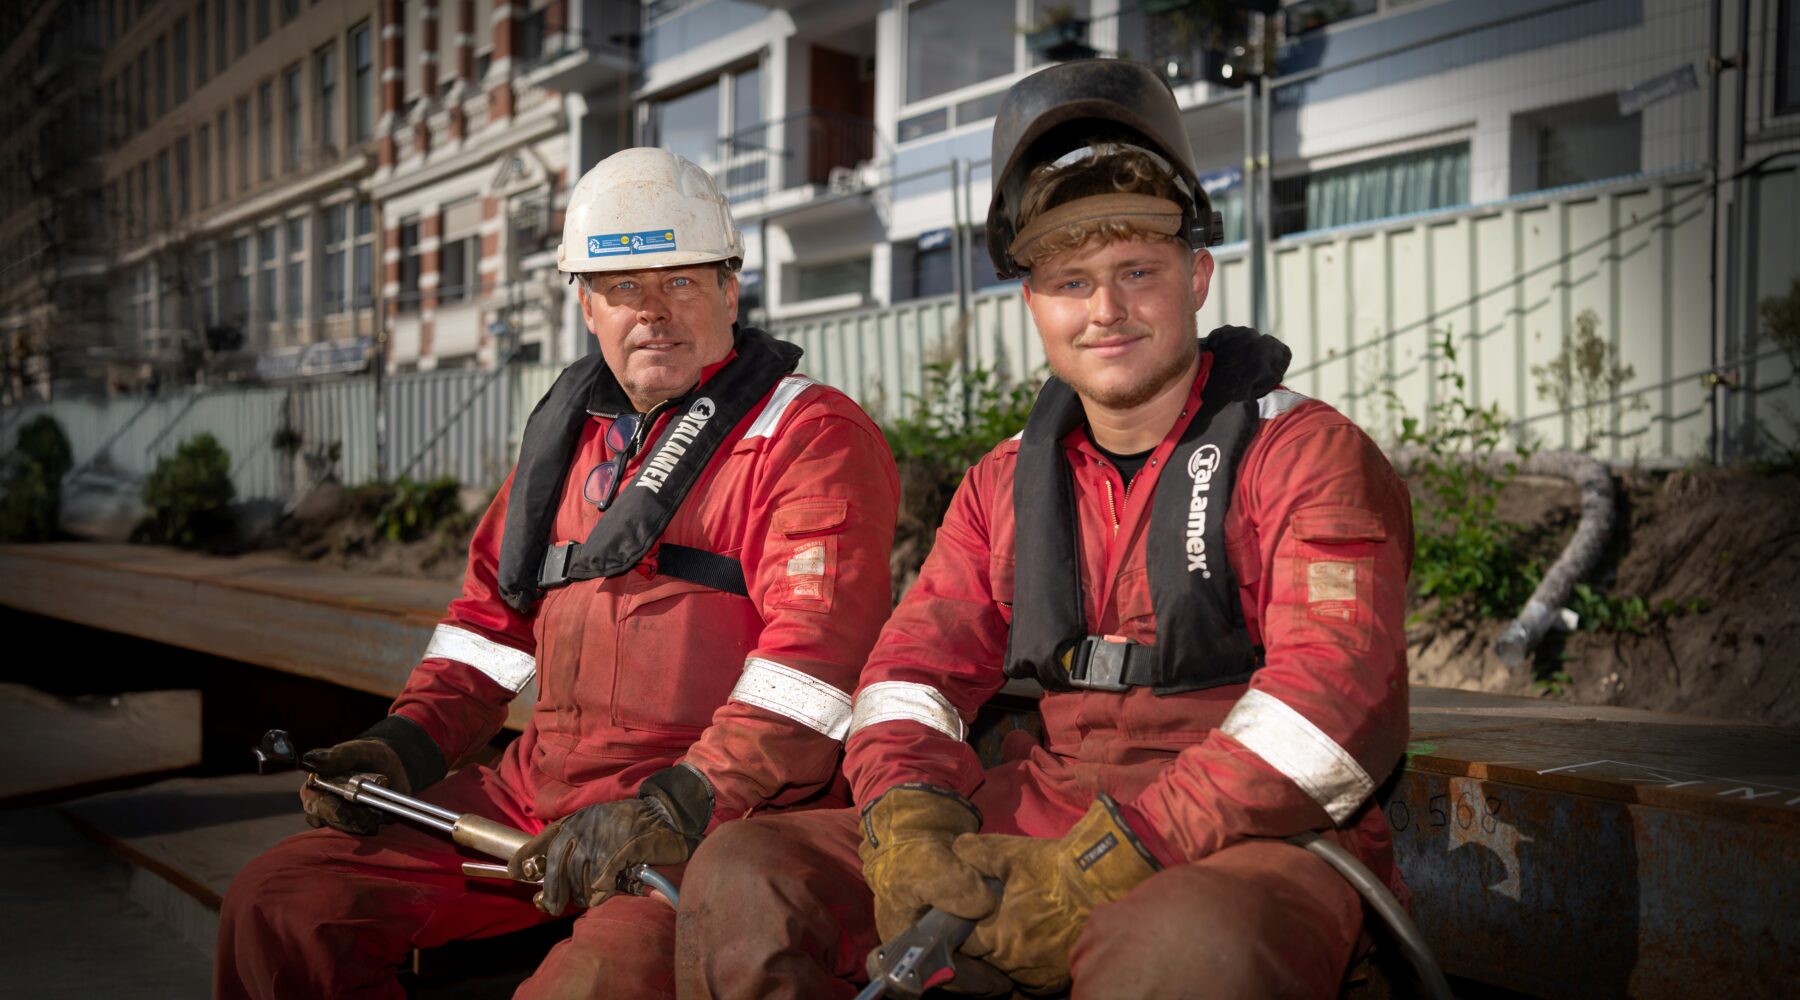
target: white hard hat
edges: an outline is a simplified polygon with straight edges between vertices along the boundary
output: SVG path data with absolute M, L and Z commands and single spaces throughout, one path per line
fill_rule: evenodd
M 558 257 L 558 269 L 569 274 L 682 266 L 719 261 L 730 262 L 734 270 L 744 255 L 744 241 L 713 178 L 694 162 L 658 147 L 627 148 L 606 158 L 581 177 L 570 195 Z

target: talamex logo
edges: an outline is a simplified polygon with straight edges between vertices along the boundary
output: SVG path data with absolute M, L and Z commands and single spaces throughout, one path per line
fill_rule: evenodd
M 655 494 L 664 485 L 680 459 L 716 411 L 716 404 L 708 397 L 702 397 L 694 401 L 686 413 L 682 415 L 665 443 L 647 460 L 635 481 L 635 485 L 646 488 Z
M 1210 579 L 1205 537 L 1210 485 L 1214 474 L 1223 458 L 1217 445 L 1208 443 L 1201 446 L 1191 455 L 1187 463 L 1187 471 L 1193 482 L 1190 497 L 1185 536 L 1185 550 L 1187 554 L 1189 573 L 1198 570 L 1204 579 Z

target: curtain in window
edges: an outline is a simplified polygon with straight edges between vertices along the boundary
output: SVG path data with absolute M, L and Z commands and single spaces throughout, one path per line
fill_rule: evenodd
M 1469 144 L 1461 143 L 1318 172 L 1306 180 L 1306 229 L 1314 230 L 1465 204 L 1469 201 Z

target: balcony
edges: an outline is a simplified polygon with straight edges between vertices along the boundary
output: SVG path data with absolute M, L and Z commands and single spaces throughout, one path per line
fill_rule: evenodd
M 532 86 L 568 93 L 585 93 L 616 84 L 635 69 L 638 48 L 641 5 L 633 0 L 570 0 L 567 9 L 571 22 L 558 31 L 546 22 L 546 7 L 518 20 L 518 44 L 519 74 Z
M 707 165 L 741 219 L 788 212 L 831 194 L 862 190 L 862 166 L 877 159 L 877 149 L 886 151 L 872 120 L 857 115 L 808 109 L 721 138 L 714 159 Z

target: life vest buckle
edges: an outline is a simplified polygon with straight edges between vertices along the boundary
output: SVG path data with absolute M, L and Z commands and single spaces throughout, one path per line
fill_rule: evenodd
M 1126 674 L 1130 648 L 1138 644 L 1126 637 L 1117 635 L 1088 635 L 1079 641 L 1074 648 L 1069 669 L 1069 682 L 1074 688 L 1114 692 L 1127 692 Z

